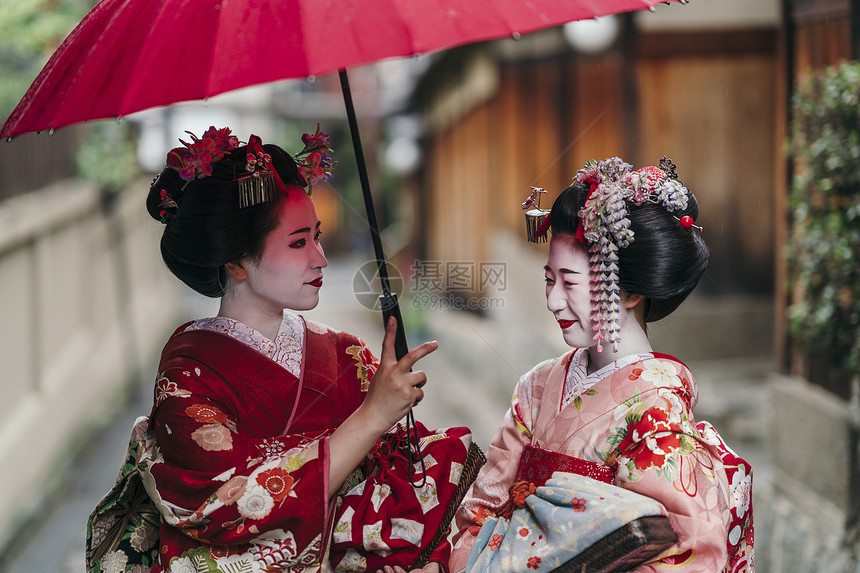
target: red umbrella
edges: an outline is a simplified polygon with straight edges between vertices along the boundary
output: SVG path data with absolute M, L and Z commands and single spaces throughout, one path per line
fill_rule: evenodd
M 456 0 L 102 0 L 59 47 L 0 131 L 1 138 L 33 131 L 50 130 L 82 121 L 123 116 L 148 108 L 204 98 L 251 85 L 286 79 L 320 75 L 389 57 L 419 54 L 473 42 L 523 34 L 575 20 L 653 7 L 659 0 L 488 0 L 483 2 Z
M 400 317 L 395 298 L 391 295 L 345 68 L 389 57 L 419 54 L 483 40 L 519 35 L 570 21 L 653 7 L 661 0 L 486 0 L 481 2 L 458 0 L 103 0 L 89 13 L 59 47 L 3 126 L 0 137 L 6 138 L 32 131 L 50 130 L 83 121 L 122 116 L 153 107 L 208 97 L 239 88 L 284 79 L 320 75 L 339 70 L 382 284 L 384 313 Z M 406 352 L 405 338 L 398 328 L 397 356 Z

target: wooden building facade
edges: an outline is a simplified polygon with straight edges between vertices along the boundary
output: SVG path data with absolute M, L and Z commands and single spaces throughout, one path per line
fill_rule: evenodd
M 664 154 L 677 163 L 680 178 L 694 191 L 701 205 L 700 223 L 707 231 L 707 239 L 714 254 L 708 276 L 700 288 L 709 293 L 771 292 L 773 285 L 775 172 L 783 118 L 775 107 L 779 89 L 779 31 L 777 26 L 692 32 L 638 32 L 632 15 L 622 17 L 622 31 L 613 48 L 601 55 L 580 56 L 566 45 L 558 28 L 518 40 L 507 40 L 448 52 L 425 76 L 416 93 L 429 127 L 425 143 L 427 158 L 423 173 L 425 226 L 422 256 L 443 260 L 487 260 L 489 242 L 498 226 L 520 233 L 524 220 L 520 206 L 532 184 L 550 190 L 542 205 L 547 208 L 587 159 L 619 156 L 636 166 L 655 165 Z

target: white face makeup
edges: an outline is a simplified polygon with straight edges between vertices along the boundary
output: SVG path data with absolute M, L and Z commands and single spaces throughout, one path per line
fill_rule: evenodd
M 266 238 L 261 257 L 256 261 L 250 260 L 242 261 L 247 272 L 248 303 L 256 305 L 264 311 L 276 313 L 286 308 L 299 311 L 309 310 L 317 306 L 319 299 L 319 290 L 322 284 L 323 269 L 327 263 L 320 241 L 320 223 L 311 200 L 301 188 L 290 188 L 288 198 L 278 206 L 279 224 Z
M 570 235 L 559 235 L 552 238 L 545 270 L 547 309 L 554 315 L 561 329 L 565 342 L 570 346 L 576 348 L 589 348 L 596 345 L 591 318 L 590 266 L 586 249 Z

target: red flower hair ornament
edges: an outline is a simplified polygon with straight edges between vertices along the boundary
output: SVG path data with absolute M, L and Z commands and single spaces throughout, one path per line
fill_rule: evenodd
M 167 154 L 166 166 L 177 171 L 184 182 L 183 189 L 191 181 L 212 175 L 212 165 L 221 160 L 230 152 L 240 146 L 240 142 L 228 127 L 218 129 L 211 125 L 199 138 L 190 131 L 191 143 L 180 139 L 183 146 L 174 148 Z M 273 166 L 271 156 L 264 151 L 261 139 L 254 134 L 248 140 L 245 170 L 236 180 L 240 188 L 238 200 L 241 208 L 273 200 L 276 191 L 286 196 L 287 187 Z M 310 196 L 314 184 L 331 178 L 335 162 L 331 159 L 328 133 L 321 132 L 318 124 L 315 133 L 305 133 L 302 137 L 303 149 L 293 157 L 297 165 L 300 185 Z M 181 198 L 174 199 L 166 188 L 160 191 L 162 223 L 167 223 L 174 215 Z

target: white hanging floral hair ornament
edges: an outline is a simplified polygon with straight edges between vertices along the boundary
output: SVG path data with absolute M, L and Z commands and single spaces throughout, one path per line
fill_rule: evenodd
M 588 246 L 590 267 L 591 317 L 598 352 L 602 352 L 604 340 L 617 352 L 620 339 L 621 290 L 619 284 L 618 251 L 634 242 L 634 235 L 628 215 L 628 202 L 638 206 L 648 202 L 663 206 L 668 212 L 684 211 L 688 204 L 689 190 L 677 180 L 676 165 L 664 156 L 660 161 L 660 167 L 649 166 L 633 171 L 631 165 L 616 157 L 599 161 L 591 160 L 574 176 L 573 183 L 588 188 L 588 195 L 579 213 L 580 221 L 575 236 L 576 240 Z M 677 219 L 685 230 L 694 227 L 701 230 L 688 215 Z M 537 234 L 545 233 L 549 224 L 544 224 Z

